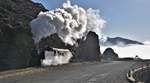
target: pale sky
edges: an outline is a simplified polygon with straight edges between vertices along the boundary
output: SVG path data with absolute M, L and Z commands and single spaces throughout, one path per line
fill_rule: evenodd
M 146 41 L 150 40 L 150 0 L 70 0 L 72 4 L 76 4 L 83 7 L 84 8 L 88 8 L 99 9 L 100 11 L 100 15 L 103 16 L 101 17 L 107 21 L 107 22 L 104 29 L 103 29 L 102 33 L 107 36 L 113 37 L 118 36 L 135 40 L 142 41 Z M 62 6 L 63 2 L 65 2 L 68 0 L 33 0 L 33 1 L 42 3 L 46 8 L 50 10 L 55 8 L 60 7 Z

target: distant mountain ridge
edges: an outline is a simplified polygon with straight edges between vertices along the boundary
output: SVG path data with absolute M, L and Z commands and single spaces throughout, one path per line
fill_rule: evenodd
M 115 37 L 113 38 L 107 37 L 105 41 L 101 42 L 100 43 L 105 46 L 112 45 L 128 45 L 133 44 L 144 45 L 144 43 L 138 41 L 132 40 L 125 38 L 119 37 Z

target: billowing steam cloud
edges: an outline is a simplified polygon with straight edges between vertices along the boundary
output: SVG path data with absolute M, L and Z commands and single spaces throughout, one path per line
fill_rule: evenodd
M 31 29 L 34 36 L 33 38 L 34 38 L 35 43 L 37 43 L 44 37 L 46 37 L 54 33 L 57 33 L 59 37 L 63 40 L 64 43 L 72 45 L 76 44 L 76 40 L 81 38 L 85 36 L 90 31 L 94 31 L 98 34 L 100 33 L 101 29 L 103 26 L 105 22 L 100 16 L 98 10 L 94 10 L 91 8 L 90 8 L 87 10 L 84 9 L 76 5 L 71 5 L 70 1 L 66 2 L 68 3 L 64 3 L 62 8 L 57 8 L 57 9 L 46 12 L 40 12 L 37 18 L 32 21 L 31 24 Z
M 57 33 L 58 35 L 64 43 L 72 45 L 76 45 L 77 43 L 77 39 L 86 38 L 87 33 L 90 31 L 94 31 L 99 35 L 103 26 L 105 23 L 105 21 L 100 17 L 99 12 L 98 10 L 94 10 L 91 8 L 90 8 L 87 10 L 83 9 L 83 8 L 76 5 L 71 5 L 70 1 L 67 1 L 69 2 L 63 4 L 62 8 L 57 8 L 57 9 L 45 12 L 40 12 L 37 18 L 32 21 L 31 24 L 31 30 L 33 34 L 33 38 L 36 44 L 38 44 L 42 38 L 50 36 L 52 34 Z M 46 59 L 42 61 L 42 64 L 45 65 L 53 65 L 64 64 L 68 63 L 70 59 L 72 56 L 71 52 L 69 50 L 67 51 L 58 51 L 62 53 L 54 54 L 53 53 L 55 52 L 45 52 L 46 58 Z M 66 50 L 68 49 L 63 49 Z

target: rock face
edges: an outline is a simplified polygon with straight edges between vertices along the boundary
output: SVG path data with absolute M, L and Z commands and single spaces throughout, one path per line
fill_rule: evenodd
M 76 49 L 75 47 L 74 56 L 73 60 L 78 61 L 93 61 L 97 60 L 100 61 L 100 54 L 101 56 L 99 42 L 98 35 L 97 34 L 93 32 L 89 32 L 86 38 L 86 40 L 81 40 L 79 41 L 79 45 Z
M 38 13 L 42 10 L 45 11 L 44 7 L 40 4 L 36 3 L 31 2 L 33 1 L 27 0 L 0 0 L 0 70 L 16 68 L 20 68 L 30 66 L 32 49 L 34 48 L 34 44 L 32 39 L 32 35 L 30 29 L 30 21 L 36 17 Z
M 98 36 L 97 34 L 93 32 L 89 32 L 86 38 L 86 40 L 80 39 L 82 40 L 78 40 L 78 44 L 79 42 L 78 46 L 75 46 L 65 45 L 65 42 L 64 44 L 60 38 L 59 38 L 57 34 L 54 34 L 46 38 L 42 39 L 42 41 L 40 43 L 39 47 L 42 48 L 43 48 L 43 46 L 49 45 L 47 46 L 54 48 L 52 47 L 57 48 L 64 49 L 68 49 L 72 52 L 73 56 L 72 60 L 70 60 L 74 62 L 79 61 L 91 61 L 100 60 L 100 54 L 101 56 L 99 43 Z
M 104 51 L 103 55 L 103 59 L 106 60 L 112 61 L 113 60 L 118 60 L 118 54 L 116 54 L 112 48 L 108 48 Z
M 69 45 L 64 43 L 59 37 L 56 33 L 54 34 L 53 34 L 46 38 L 43 38 L 39 44 L 39 48 L 44 48 L 46 46 L 50 46 L 48 47 L 55 48 L 66 49 L 70 49 L 70 50 L 75 46 L 71 46 Z

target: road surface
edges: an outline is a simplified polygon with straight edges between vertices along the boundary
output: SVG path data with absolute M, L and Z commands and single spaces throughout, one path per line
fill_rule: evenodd
M 126 78 L 126 74 L 130 68 L 135 62 L 115 61 L 116 62 L 106 63 L 93 62 L 81 63 L 74 63 L 57 67 L 36 68 L 33 68 L 17 72 L 17 74 L 13 73 L 6 72 L 4 73 L 0 73 L 0 83 L 129 83 Z M 28 72 L 29 71 L 31 72 Z M 26 73 L 23 73 L 24 72 Z

